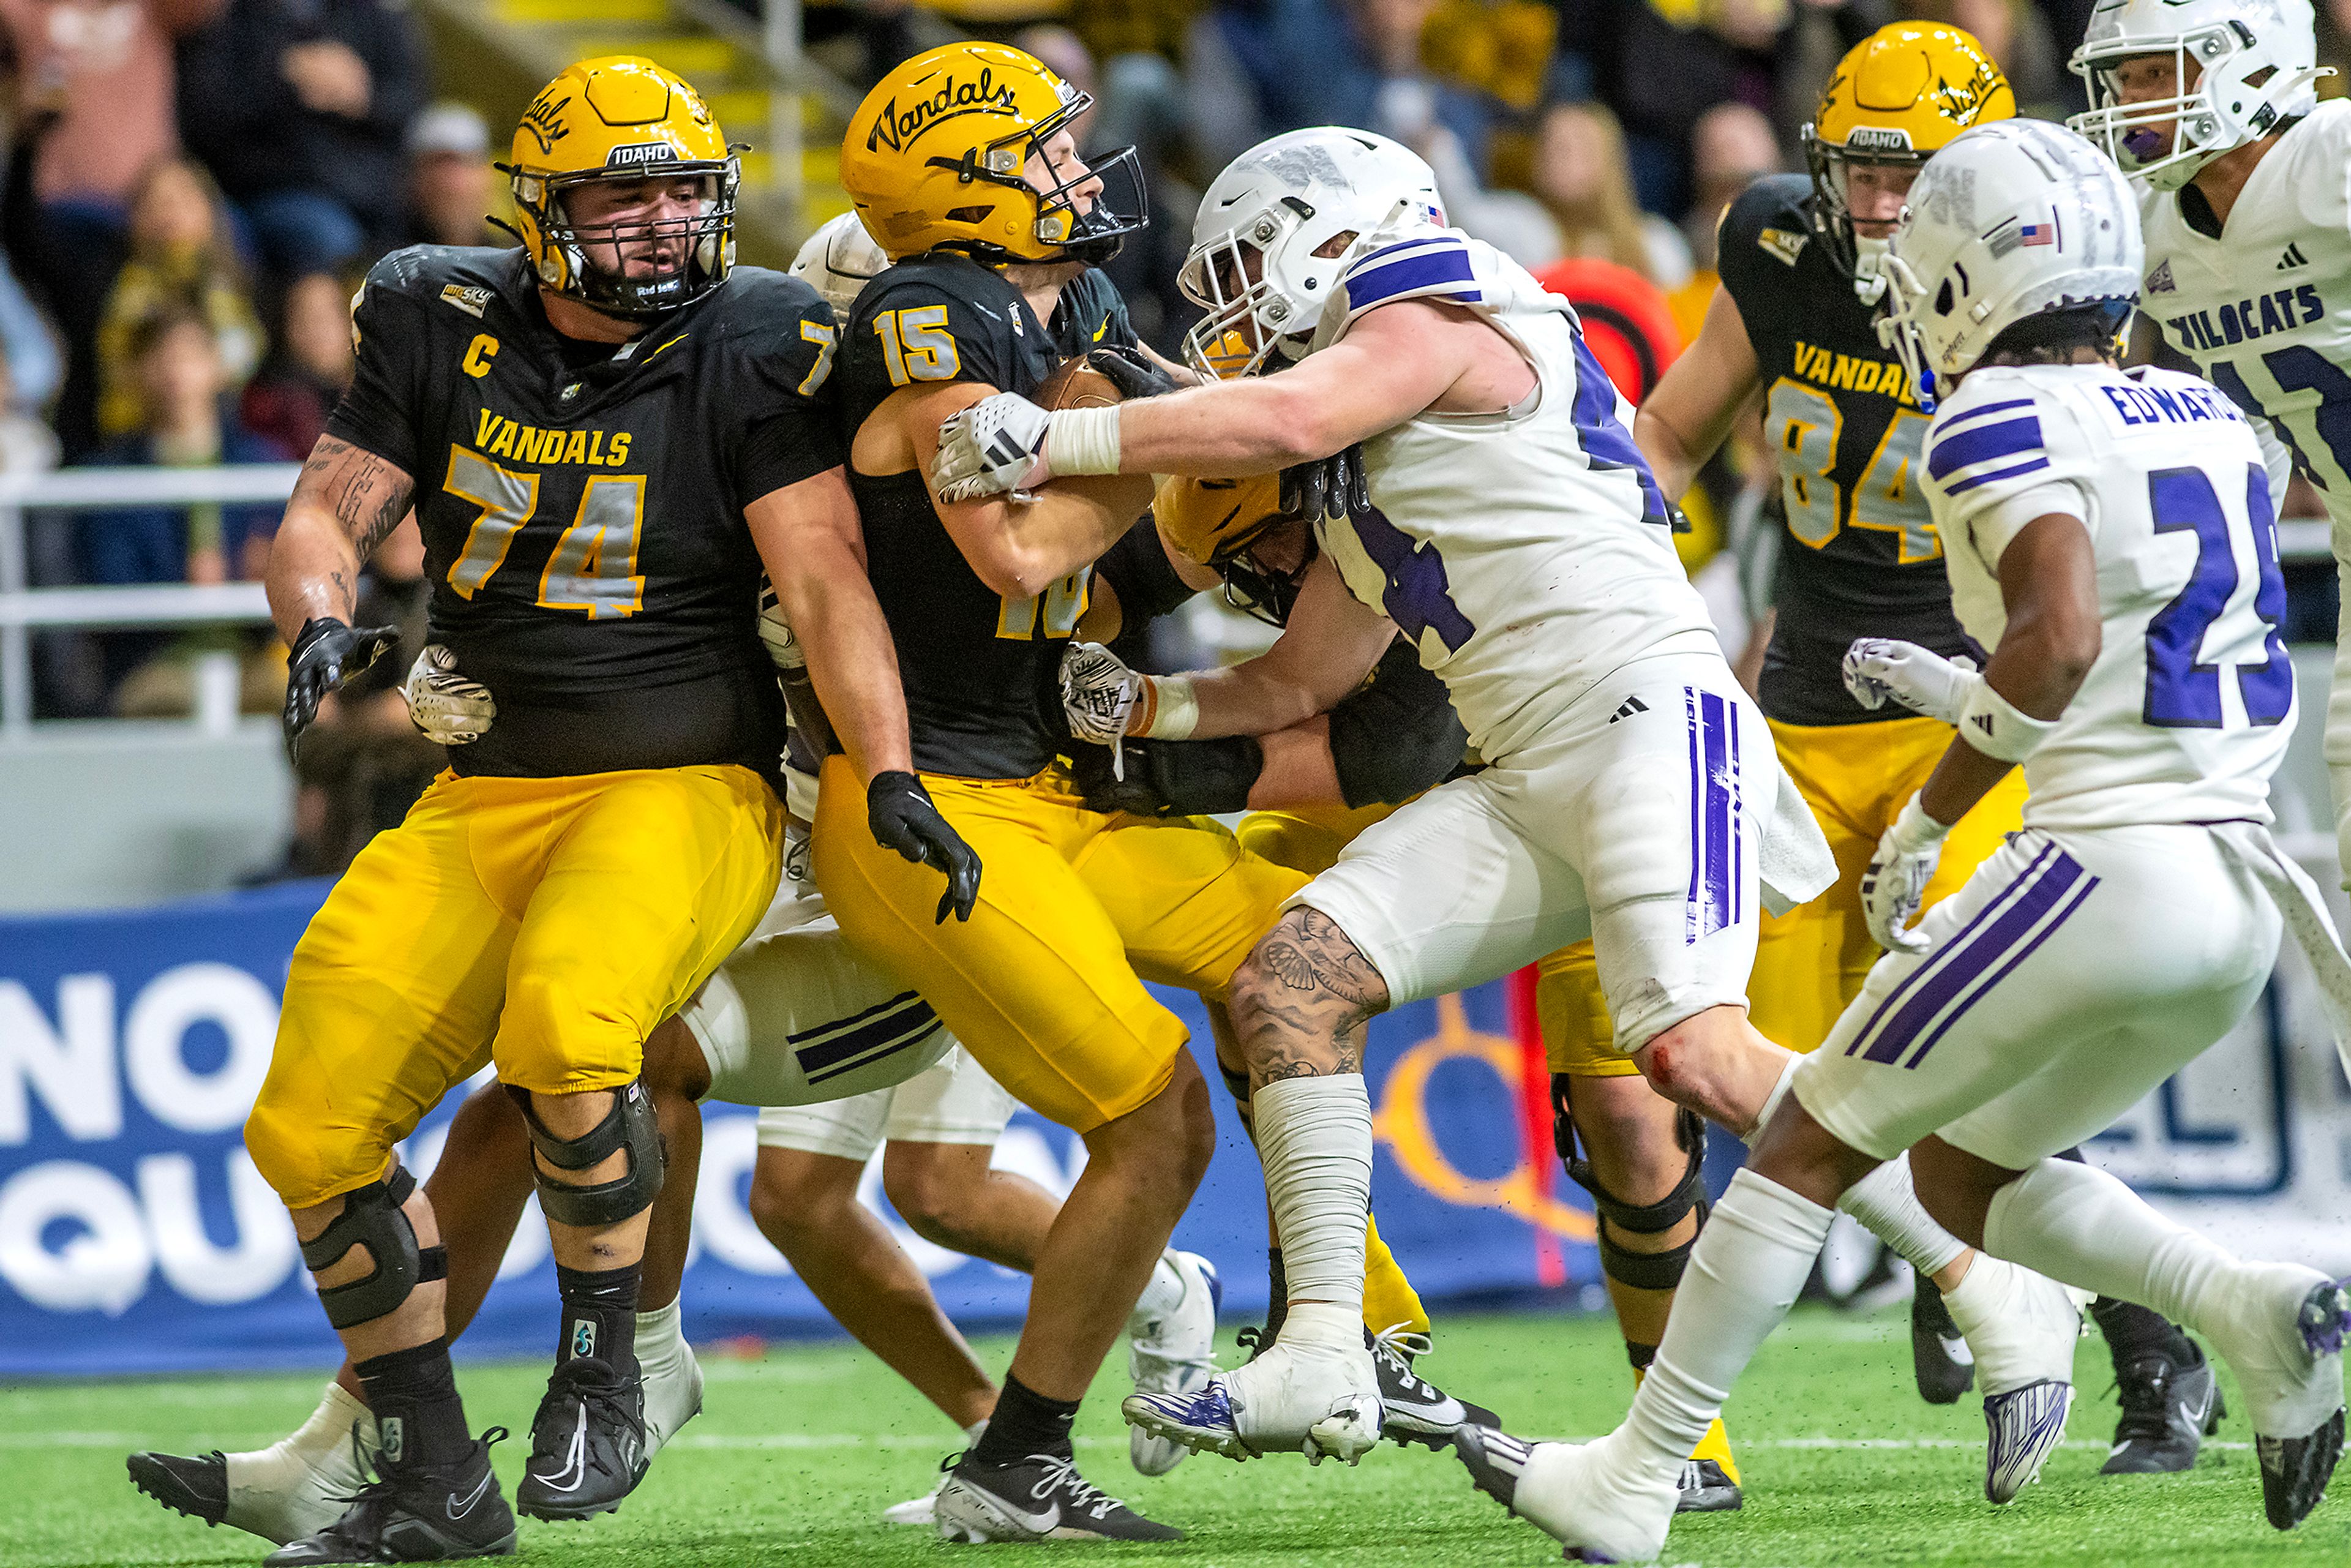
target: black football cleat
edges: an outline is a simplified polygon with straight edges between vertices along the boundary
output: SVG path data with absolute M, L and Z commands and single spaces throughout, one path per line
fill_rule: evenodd
M 1183 1539 L 1183 1531 L 1149 1520 L 1079 1477 L 1071 1457 L 1034 1453 L 1009 1466 L 981 1465 L 967 1451 L 955 1462 L 933 1503 L 940 1539 L 957 1543 L 1087 1540 L 1165 1542 Z
M 2326 1487 L 2341 1455 L 2345 1436 L 2345 1411 L 2339 1408 L 2314 1432 L 2299 1437 L 2283 1438 L 2256 1435 L 2255 1448 L 2262 1477 L 2265 1514 L 2271 1526 L 2282 1531 L 2294 1529 L 2324 1500 Z
M 1384 1411 L 1384 1434 L 1399 1444 L 1416 1443 L 1437 1451 L 1450 1448 L 1458 1432 L 1465 1426 L 1499 1427 L 1499 1417 L 1489 1409 L 1450 1396 L 1418 1375 L 1413 1369 L 1414 1358 L 1428 1352 L 1428 1336 L 1389 1331 L 1375 1335 L 1366 1329 L 1365 1343 L 1374 1358 Z
M 411 1462 L 385 1469 L 380 1461 L 377 1478 L 361 1488 L 342 1517 L 320 1531 L 288 1542 L 264 1559 L 265 1568 L 309 1568 L 313 1564 L 434 1562 L 507 1554 L 515 1551 L 517 1525 L 489 1463 L 489 1447 L 508 1436 L 504 1428 L 493 1427 L 456 1462 L 437 1467 Z
M 225 1455 L 217 1449 L 204 1457 L 183 1457 L 148 1451 L 134 1452 L 127 1458 L 128 1476 L 136 1488 L 166 1508 L 216 1527 L 223 1521 L 228 1503 L 228 1488 Z
M 642 1378 L 632 1363 L 625 1375 L 601 1357 L 574 1357 L 560 1364 L 554 1371 L 532 1424 L 532 1456 L 517 1491 L 516 1508 L 526 1516 L 550 1521 L 578 1520 L 615 1510 L 644 1477 L 650 1461 L 646 1449 Z
M 2118 1373 L 2117 1392 L 2122 1412 L 2103 1474 L 2147 1474 L 2184 1472 L 2194 1466 L 2203 1437 L 2216 1433 L 2225 1409 L 2210 1360 L 2189 1342 L 2196 1359 L 2183 1363 L 2164 1353 L 2138 1358 Z
M 1676 1510 L 1677 1514 L 1739 1511 L 1743 1505 L 1743 1494 L 1739 1484 L 1731 1479 L 1720 1462 L 1713 1459 L 1691 1459 L 1684 1462 Z
M 1917 1278 L 1911 1312 L 1911 1336 L 1916 1382 L 1921 1398 L 1931 1405 L 1954 1404 L 1975 1385 L 1974 1357 L 1943 1301 L 1940 1291 L 1922 1274 Z

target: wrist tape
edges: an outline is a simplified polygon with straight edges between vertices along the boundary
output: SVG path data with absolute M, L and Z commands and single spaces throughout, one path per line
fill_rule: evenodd
M 1145 676 L 1128 721 L 1127 734 L 1155 739 L 1180 740 L 1191 737 L 1198 724 L 1198 709 L 1192 679 L 1186 676 Z
M 1116 475 L 1120 469 L 1120 409 L 1115 406 L 1057 411 L 1050 416 L 1043 454 L 1050 471 L 1057 476 Z
M 2058 721 L 2035 718 L 2016 708 L 1985 680 L 1977 680 L 1967 692 L 1956 723 L 1960 736 L 1974 748 L 1995 759 L 2021 765 L 2033 753 L 2057 726 Z

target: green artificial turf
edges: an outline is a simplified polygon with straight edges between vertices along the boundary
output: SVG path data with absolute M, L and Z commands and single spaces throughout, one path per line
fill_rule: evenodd
M 1557 1563 L 1553 1543 L 1472 1491 L 1451 1456 L 1384 1447 L 1354 1470 L 1284 1457 L 1241 1465 L 1203 1455 L 1159 1481 L 1133 1474 L 1116 1410 L 1124 1370 L 1110 1366 L 1078 1423 L 1080 1464 L 1092 1479 L 1191 1535 L 1174 1546 L 945 1547 L 924 1531 L 880 1524 L 879 1509 L 925 1489 L 955 1436 L 947 1423 L 869 1355 L 846 1343 L 782 1344 L 748 1358 L 705 1351 L 707 1405 L 619 1514 L 584 1524 L 523 1523 L 521 1556 L 546 1565 L 1023 1563 L 1147 1556 L 1221 1568 L 1328 1563 L 1425 1568 Z M 1906 1321 L 1803 1312 L 1772 1339 L 1736 1396 L 1729 1417 L 1749 1486 L 1745 1511 L 1679 1522 L 1665 1562 L 1782 1568 L 1884 1563 L 2337 1567 L 2351 1561 L 2351 1496 L 2340 1497 L 2290 1536 L 2266 1528 L 2246 1423 L 2233 1412 L 2192 1473 L 2158 1479 L 2098 1477 L 2114 1416 L 2103 1345 L 2085 1340 L 2068 1445 L 2017 1503 L 1997 1511 L 1981 1500 L 1980 1411 L 1973 1395 L 1946 1409 L 1925 1406 L 1911 1390 Z M 0 1564 L 252 1563 L 266 1548 L 256 1539 L 166 1513 L 127 1484 L 122 1455 L 141 1446 L 190 1452 L 259 1446 L 285 1434 L 310 1411 L 319 1379 L 277 1376 L 16 1386 L 0 1394 Z M 1443 1321 L 1426 1375 L 1494 1407 L 1521 1435 L 1591 1436 L 1614 1424 L 1629 1388 L 1622 1350 L 1606 1318 L 1486 1316 Z M 464 1368 L 462 1380 L 475 1423 L 526 1428 L 544 1369 L 505 1364 Z M 526 1456 L 519 1438 L 496 1450 L 508 1495 Z M 982 1354 L 1000 1366 L 1009 1343 L 987 1341 Z

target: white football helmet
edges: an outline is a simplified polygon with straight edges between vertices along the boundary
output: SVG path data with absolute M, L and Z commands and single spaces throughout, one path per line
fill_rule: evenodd
M 811 284 L 830 303 L 843 328 L 864 285 L 891 265 L 884 252 L 872 238 L 854 210 L 836 216 L 817 229 L 803 244 L 789 269 L 791 275 Z
M 1970 128 L 1928 160 L 1912 189 L 1884 262 L 1889 286 L 1877 326 L 1881 341 L 1897 355 L 1911 376 L 1921 408 L 1932 411 L 1939 378 L 1948 383 L 1972 367 L 2004 329 L 2022 319 L 2055 309 L 2103 302 L 2129 306 L 2139 293 L 2145 251 L 2136 198 L 2119 169 L 2075 132 L 2048 122 L 2017 118 Z
M 1377 234 L 1408 225 L 1445 225 L 1435 172 L 1416 153 L 1384 136 L 1348 128 L 1321 127 L 1284 133 L 1242 153 L 1217 176 L 1201 199 L 1189 253 L 1177 280 L 1184 294 L 1208 312 L 1186 335 L 1184 350 L 1189 362 L 1207 375 L 1229 378 L 1256 371 L 1278 349 L 1286 360 L 1301 358 L 1341 274 Z
M 2314 19 L 2310 0 L 2101 0 L 2068 67 L 2085 78 L 2094 108 L 2067 122 L 2105 150 L 2121 169 L 2161 190 L 2178 190 L 2211 159 L 2264 135 L 2283 119 L 2309 112 L 2315 106 L 2314 81 L 2333 72 L 2314 66 Z M 2177 70 L 2175 96 L 2125 104 L 2114 71 L 2125 59 L 2171 55 Z

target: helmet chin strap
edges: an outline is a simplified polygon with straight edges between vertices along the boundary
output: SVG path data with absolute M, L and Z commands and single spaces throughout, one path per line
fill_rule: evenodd
M 1855 295 L 1865 305 L 1876 306 L 1885 294 L 1887 282 L 1881 267 L 1890 243 L 1890 239 L 1864 236 L 1856 229 L 1854 235 L 1855 252 L 1853 284 Z

